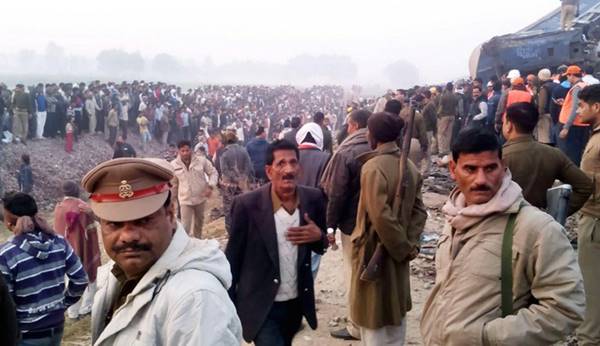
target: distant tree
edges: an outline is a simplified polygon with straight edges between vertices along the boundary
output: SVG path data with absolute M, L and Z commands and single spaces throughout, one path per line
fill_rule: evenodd
M 36 54 L 34 50 L 28 49 L 24 49 L 19 51 L 17 55 L 18 63 L 21 69 L 25 71 L 29 72 L 29 70 L 33 69 L 35 62 L 36 58 Z
M 325 55 L 315 56 L 304 54 L 295 57 L 289 60 L 287 66 L 288 71 L 296 80 L 330 82 L 338 83 L 341 82 L 350 82 L 354 80 L 357 74 L 357 67 L 350 57 L 337 55 Z
M 162 76 L 176 76 L 181 75 L 184 70 L 184 66 L 176 58 L 171 55 L 164 53 L 162 53 L 155 56 L 152 61 L 151 66 L 153 71 L 158 74 Z
M 393 86 L 397 88 L 400 87 L 410 87 L 419 84 L 419 73 L 417 67 L 413 64 L 409 62 L 403 60 L 399 60 L 388 65 L 384 68 L 383 72 Z
M 44 60 L 46 66 L 49 71 L 56 73 L 61 73 L 65 68 L 67 64 L 67 59 L 65 53 L 64 48 L 59 46 L 53 42 L 49 42 L 45 49 Z
M 106 74 L 124 76 L 129 76 L 137 74 L 143 71 L 145 61 L 139 52 L 131 53 L 127 53 L 126 51 L 118 49 L 112 49 L 108 50 L 104 50 L 99 53 L 96 59 L 98 64 L 98 70 Z

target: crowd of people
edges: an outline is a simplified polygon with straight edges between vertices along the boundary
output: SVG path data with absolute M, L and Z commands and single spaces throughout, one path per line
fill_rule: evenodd
M 0 248 L 0 287 L 4 334 L 9 343 L 59 345 L 66 319 L 92 314 L 92 341 L 94 345 L 154 344 L 179 345 L 239 345 L 242 339 L 257 345 L 291 345 L 304 319 L 312 329 L 318 328 L 315 283 L 322 256 L 341 239 L 348 312 L 347 326 L 331 332 L 333 339 L 360 340 L 363 345 L 403 345 L 406 337 L 406 313 L 412 309 L 409 262 L 419 255 L 421 237 L 428 215 L 423 199 L 423 181 L 435 163 L 457 182 L 442 210 L 445 220 L 436 251 L 436 281 L 421 313 L 420 331 L 425 345 L 552 344 L 575 332 L 581 345 L 600 345 L 600 276 L 593 262 L 598 256 L 597 224 L 600 219 L 597 176 L 600 172 L 600 85 L 590 72 L 573 65 L 522 76 L 516 69 L 485 82 L 479 79 L 388 92 L 381 97 L 345 102 L 343 89 L 335 87 L 203 87 L 186 91 L 160 83 L 105 84 L 41 86 L 27 95 L 19 85 L 7 103 L 13 130 L 6 135 L 16 142 L 60 135 L 59 128 L 71 123 L 74 137 L 104 133 L 115 148 L 115 157 L 96 166 L 79 183 L 68 181 L 62 185 L 64 197 L 55 208 L 53 229 L 40 216 L 31 193 L 29 157 L 23 156 L 21 191 L 9 193 L 3 199 L 4 223 L 15 235 Z M 577 253 L 559 221 L 549 215 L 547 191 L 557 180 L 573 187 L 566 214 L 579 213 Z M 228 239 L 223 253 L 215 240 L 202 239 L 206 202 L 219 189 Z M 131 128 L 146 143 L 153 139 L 169 147 L 169 158 L 139 158 L 126 140 Z M 49 99 L 58 94 L 65 102 L 65 113 L 50 112 Z M 101 267 L 98 233 L 110 262 Z
M 181 140 L 198 141 L 199 137 L 205 140 L 216 130 L 234 128 L 238 138 L 242 141 L 253 136 L 259 126 L 263 126 L 267 132 L 268 138 L 275 138 L 283 130 L 284 122 L 290 122 L 292 117 L 300 117 L 304 120 L 309 119 L 315 110 L 322 110 L 335 127 L 339 115 L 343 114 L 343 88 L 333 86 L 316 86 L 311 88 L 301 89 L 290 86 L 271 87 L 265 86 L 222 86 L 210 85 L 186 90 L 171 84 L 139 81 L 116 83 L 95 81 L 90 83 L 48 83 L 26 88 L 20 83 L 12 90 L 0 83 L 0 125 L 4 142 L 26 142 L 30 139 L 40 139 L 59 136 L 65 138 L 70 131 L 76 140 L 79 135 L 103 133 L 110 144 L 114 145 L 118 135 L 127 141 L 128 133 L 132 131 L 141 135 L 142 144 L 154 139 L 164 145 L 175 144 Z

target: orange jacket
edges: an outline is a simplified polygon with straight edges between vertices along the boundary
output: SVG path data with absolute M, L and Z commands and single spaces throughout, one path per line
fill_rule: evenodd
M 531 103 L 532 101 L 532 95 L 527 91 L 522 90 L 518 90 L 514 89 L 516 90 L 511 90 L 508 92 L 506 104 L 504 113 L 502 118 L 504 122 L 504 120 L 506 116 L 506 111 L 512 104 L 520 102 L 524 102 Z
M 566 124 L 571 113 L 573 105 L 573 93 L 575 88 L 578 87 L 581 91 L 584 87 L 588 85 L 583 81 L 579 81 L 579 82 L 572 86 L 572 87 L 567 94 L 563 103 L 561 111 L 559 117 L 559 122 L 562 124 Z M 575 119 L 572 125 L 575 126 L 590 126 L 582 122 L 580 115 L 576 115 Z

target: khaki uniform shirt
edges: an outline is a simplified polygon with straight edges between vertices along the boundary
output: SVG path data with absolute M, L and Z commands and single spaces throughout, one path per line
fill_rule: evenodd
M 592 192 L 592 183 L 582 170 L 575 166 L 569 158 L 558 149 L 535 141 L 530 135 L 510 140 L 503 145 L 503 160 L 512 173 L 512 178 L 523 190 L 523 196 L 531 204 L 539 208 L 547 207 L 546 195 L 547 189 L 551 188 L 556 179 L 573 187 L 573 193 L 570 198 L 568 214 L 571 215 L 581 208 Z
M 600 217 L 600 125 L 597 125 L 594 129 L 592 135 L 589 140 L 584 151 L 581 163 L 582 170 L 591 178 L 593 186 L 593 192 L 590 197 L 581 209 L 582 213 L 596 218 Z

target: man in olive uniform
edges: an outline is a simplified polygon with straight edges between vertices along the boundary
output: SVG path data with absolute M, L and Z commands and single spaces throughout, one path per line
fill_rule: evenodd
M 25 143 L 29 132 L 29 116 L 31 109 L 31 104 L 29 96 L 25 91 L 23 84 L 17 84 L 12 100 L 13 118 L 13 133 L 15 138 L 15 142 L 21 141 L 21 142 Z
M 579 94 L 578 114 L 580 114 L 583 122 L 591 125 L 593 132 L 584 151 L 581 166 L 582 170 L 591 178 L 595 185 L 595 191 L 581 210 L 582 215 L 579 221 L 578 236 L 578 258 L 583 277 L 586 301 L 586 312 L 583 322 L 577 330 L 577 338 L 580 345 L 600 345 L 600 267 L 597 263 L 600 256 L 600 192 L 600 133 L 600 85 L 592 85 L 584 88 Z
M 592 193 L 592 182 L 581 169 L 574 164 L 563 152 L 558 149 L 536 141 L 533 137 L 533 132 L 538 122 L 538 112 L 534 104 L 523 102 L 512 104 L 507 110 L 505 120 L 502 126 L 502 132 L 507 141 L 503 147 L 503 160 L 512 173 L 512 178 L 523 190 L 523 197 L 530 203 L 539 208 L 546 208 L 547 204 L 546 196 L 547 190 L 553 186 L 556 179 L 572 186 L 573 193 L 570 198 L 567 215 L 571 215 L 580 209 Z

